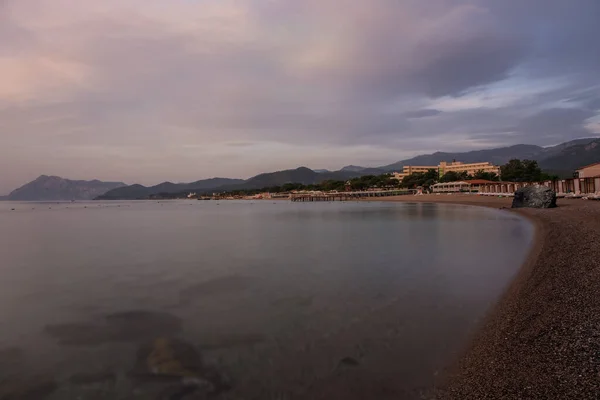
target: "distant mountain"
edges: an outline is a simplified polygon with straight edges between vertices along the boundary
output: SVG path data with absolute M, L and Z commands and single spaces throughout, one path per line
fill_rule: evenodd
M 598 138 L 587 138 L 570 141 L 551 147 L 542 147 L 534 145 L 528 145 L 522 144 L 506 147 L 457 153 L 441 152 L 437 152 L 432 154 L 420 155 L 410 159 L 400 161 L 379 168 L 386 171 L 401 171 L 404 165 L 436 166 L 442 161 L 446 161 L 450 162 L 454 160 L 467 163 L 482 162 L 488 161 L 496 165 L 502 165 L 507 163 L 511 159 L 529 159 L 538 161 L 543 168 L 548 168 L 543 161 L 554 156 L 564 156 L 564 160 L 569 158 L 568 154 L 573 154 L 567 150 L 574 147 L 587 145 L 598 140 Z M 575 156 L 570 156 L 575 158 L 569 161 L 569 165 L 583 165 Z M 588 154 L 589 157 L 593 159 L 594 155 Z M 564 169 L 572 169 L 568 167 Z
M 150 195 L 162 193 L 167 194 L 179 193 L 187 191 L 190 192 L 201 192 L 223 186 L 239 184 L 245 181 L 240 179 L 218 178 L 212 178 L 189 183 L 181 183 L 177 184 L 169 182 L 164 182 L 154 186 L 148 187 L 138 184 L 117 188 L 97 196 L 96 200 L 132 200 L 148 198 Z
M 378 175 L 383 173 L 402 170 L 403 165 L 436 165 L 443 161 L 482 162 L 487 161 L 497 165 L 502 165 L 514 158 L 537 160 L 544 169 L 550 171 L 561 171 L 561 175 L 572 174 L 573 170 L 581 166 L 595 162 L 600 162 L 600 138 L 589 138 L 576 140 L 545 148 L 539 146 L 522 144 L 507 147 L 458 153 L 440 152 L 419 156 L 378 168 L 370 168 L 353 165 L 347 166 L 338 171 L 314 170 L 305 167 L 260 174 L 246 180 L 221 178 L 214 178 L 188 183 L 176 183 L 165 182 L 155 186 L 148 187 L 137 184 L 114 189 L 96 197 L 101 200 L 134 199 L 146 199 L 154 195 L 167 194 L 181 194 L 187 192 L 205 193 L 220 192 L 249 189 L 260 189 L 268 187 L 279 186 L 288 183 L 316 184 L 328 180 L 345 180 L 366 175 Z
M 541 161 L 543 159 L 562 154 L 565 150 L 574 146 L 585 145 L 589 144 L 593 142 L 597 142 L 600 138 L 586 138 L 584 139 L 578 139 L 562 143 L 558 145 L 543 148 L 543 149 L 539 156 Z
M 8 195 L 8 200 L 15 201 L 50 201 L 73 200 L 90 200 L 111 190 L 126 185 L 121 182 L 104 182 L 97 180 L 88 181 L 80 180 L 70 180 L 55 176 L 42 175 L 33 181 L 15 190 Z
M 600 138 L 592 141 L 584 142 L 566 147 L 561 147 L 555 151 L 551 152 L 549 157 L 542 158 L 539 162 L 540 167 L 545 170 L 550 171 L 562 177 L 571 177 L 573 172 L 580 167 L 598 162 L 600 162 Z
M 340 171 L 347 172 L 360 172 L 368 168 L 364 167 L 352 165 L 349 165 L 340 169 Z
M 8 200 L 8 196 L 0 196 L 0 201 L 4 201 Z
M 280 186 L 287 183 L 317 184 L 327 180 L 346 180 L 363 175 L 384 173 L 380 170 L 367 168 L 363 172 L 337 171 L 317 172 L 305 167 L 260 174 L 246 180 L 216 178 L 185 184 L 175 184 L 167 182 L 151 187 L 147 187 L 137 184 L 112 190 L 97 198 L 97 200 L 125 200 L 146 199 L 156 195 L 181 194 L 187 192 L 206 193 L 253 189 L 259 189 L 276 186 Z
M 436 166 L 442 161 L 450 162 L 454 160 L 467 163 L 482 162 L 488 161 L 496 165 L 502 165 L 515 158 L 520 159 L 535 159 L 536 155 L 543 151 L 543 147 L 532 145 L 514 145 L 514 146 L 492 149 L 472 151 L 459 153 L 437 152 L 432 154 L 420 155 L 410 159 L 400 161 L 380 168 L 386 171 L 401 171 L 404 165 Z
M 236 185 L 235 189 L 258 189 L 275 186 L 280 186 L 286 183 L 301 183 L 307 185 L 319 183 L 328 180 L 346 180 L 363 174 L 354 172 L 342 171 L 327 172 L 319 173 L 306 167 L 298 167 L 300 168 L 260 174 L 247 180 L 243 184 Z

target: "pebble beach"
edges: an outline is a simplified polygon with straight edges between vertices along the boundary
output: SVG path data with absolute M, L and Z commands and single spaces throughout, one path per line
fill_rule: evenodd
M 506 209 L 530 219 L 536 227 L 534 244 L 527 260 L 499 302 L 490 312 L 461 357 L 446 372 L 429 399 L 600 399 L 600 202 L 593 201 L 560 199 L 556 209 L 528 209 L 510 210 L 512 199 L 463 195 L 424 195 L 387 198 L 383 201 L 452 203 Z

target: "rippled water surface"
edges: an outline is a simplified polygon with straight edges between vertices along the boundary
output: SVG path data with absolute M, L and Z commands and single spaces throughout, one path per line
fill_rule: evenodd
M 253 399 L 416 398 L 439 378 L 440 372 L 460 351 L 475 326 L 510 281 L 527 254 L 533 231 L 529 223 L 503 211 L 452 205 L 373 203 L 327 203 L 175 201 L 171 202 L 0 203 L 0 398 L 7 393 L 29 399 Z

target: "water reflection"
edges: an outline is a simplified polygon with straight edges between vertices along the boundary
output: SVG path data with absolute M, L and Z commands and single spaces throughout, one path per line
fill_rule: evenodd
M 44 205 L 0 204 L 0 255 L 0 376 L 12 378 L 0 382 L 0 397 L 59 400 L 69 398 L 122 399 L 266 398 L 418 398 L 421 391 L 435 383 L 436 375 L 460 349 L 471 330 L 504 288 L 527 253 L 532 231 L 530 224 L 504 212 L 459 206 L 420 204 L 332 203 L 296 204 L 290 203 L 186 202 L 135 202 L 127 203 L 77 203 Z

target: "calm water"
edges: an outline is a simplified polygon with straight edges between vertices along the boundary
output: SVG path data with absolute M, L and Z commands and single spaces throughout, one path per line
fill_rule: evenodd
M 217 202 L 181 201 L 174 202 L 0 203 L 0 394 L 17 386 L 39 387 L 32 399 L 196 399 L 209 390 L 218 399 L 412 398 L 434 384 L 440 373 L 464 346 L 470 333 L 509 282 L 528 252 L 533 230 L 528 222 L 501 211 L 451 205 L 360 203 Z M 156 338 L 176 338 L 199 349 L 195 368 L 192 361 L 181 361 L 206 379 L 206 387 L 187 391 L 179 378 L 156 379 L 149 365 L 153 356 L 143 352 L 145 343 L 157 344 Z M 135 374 L 147 368 L 146 380 Z

